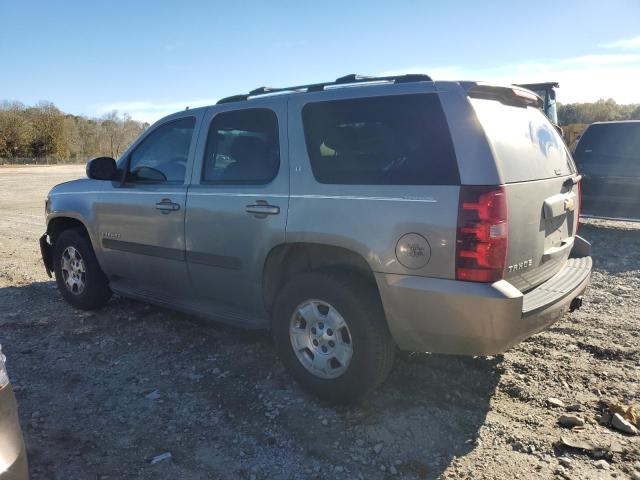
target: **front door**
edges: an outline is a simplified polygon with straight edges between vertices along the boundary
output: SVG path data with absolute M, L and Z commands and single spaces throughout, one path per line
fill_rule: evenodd
M 125 157 L 122 166 L 127 169 L 126 180 L 122 185 L 115 182 L 102 191 L 96 210 L 101 246 L 101 262 L 113 288 L 162 301 L 185 300 L 189 294 L 188 278 L 185 256 L 184 226 L 186 203 L 186 191 L 194 150 L 196 126 L 199 114 L 174 118 L 156 127 L 142 138 Z
M 269 252 L 277 245 L 284 243 L 289 187 L 287 159 L 286 120 L 285 102 L 262 99 L 249 101 L 239 109 L 224 105 L 213 107 L 207 111 L 203 123 L 203 133 L 207 139 L 199 145 L 188 195 L 185 227 L 186 237 L 187 261 L 194 290 L 210 312 L 218 311 L 221 319 L 244 324 L 260 323 L 260 315 L 264 314 L 262 295 L 262 270 Z M 216 310 L 215 305 L 222 306 L 224 310 Z

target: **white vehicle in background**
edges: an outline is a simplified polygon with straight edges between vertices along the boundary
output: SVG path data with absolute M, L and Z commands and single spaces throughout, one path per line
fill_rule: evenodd
M 25 448 L 22 434 L 18 418 L 16 400 L 8 376 L 5 364 L 6 359 L 2 352 L 0 346 L 0 480 L 24 480 L 28 479 L 28 469 Z

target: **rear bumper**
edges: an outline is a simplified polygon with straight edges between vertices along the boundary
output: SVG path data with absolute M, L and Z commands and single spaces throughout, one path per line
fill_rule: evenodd
M 589 282 L 592 268 L 592 261 L 590 255 L 578 258 L 570 258 L 560 272 L 543 284 L 524 294 L 504 279 L 490 284 L 437 279 L 422 277 L 376 273 L 376 277 L 391 334 L 401 350 L 467 355 L 491 355 L 503 352 L 514 345 L 554 323 L 568 311 L 573 300 L 584 292 Z
M 0 390 L 0 480 L 28 480 L 28 469 L 25 448 L 17 414 L 17 409 L 14 394 L 11 385 L 9 385 Z

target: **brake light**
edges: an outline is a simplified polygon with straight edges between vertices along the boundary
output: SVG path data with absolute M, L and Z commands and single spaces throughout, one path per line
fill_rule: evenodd
M 578 199 L 577 218 L 577 222 L 576 233 L 579 228 L 580 222 L 580 215 L 582 208 L 582 189 L 581 184 L 582 176 L 580 176 L 577 181 Z
M 500 186 L 461 186 L 458 213 L 456 248 L 456 279 L 465 281 L 486 282 L 497 281 L 503 277 L 507 253 L 507 208 L 504 187 Z
M 2 353 L 1 344 L 0 346 L 0 390 L 1 390 L 9 383 L 9 379 L 7 373 L 5 365 L 6 358 Z
M 531 91 L 516 87 L 505 87 L 479 84 L 470 88 L 467 93 L 470 97 L 475 98 L 494 100 L 498 101 L 506 105 L 512 106 L 523 107 L 532 106 L 538 108 L 542 108 L 544 104 L 543 100 L 537 95 Z
M 540 97 L 534 93 L 523 89 L 517 88 L 511 88 L 514 95 L 522 100 L 526 104 L 534 106 L 538 105 L 540 101 Z

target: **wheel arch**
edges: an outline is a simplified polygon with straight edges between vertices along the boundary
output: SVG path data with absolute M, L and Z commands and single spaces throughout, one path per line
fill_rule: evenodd
M 95 247 L 92 236 L 84 221 L 75 215 L 63 214 L 48 218 L 47 226 L 47 233 L 50 238 L 51 245 L 55 245 L 55 241 L 63 231 L 73 228 L 81 228 L 91 243 L 95 252 Z
M 272 249 L 267 256 L 263 269 L 262 290 L 265 308 L 268 312 L 272 312 L 274 302 L 278 293 L 291 278 L 298 274 L 326 268 L 346 270 L 359 274 L 364 280 L 372 282 L 379 294 L 378 288 L 371 267 L 362 255 L 352 250 L 343 247 L 309 242 L 292 243 L 280 244 Z

